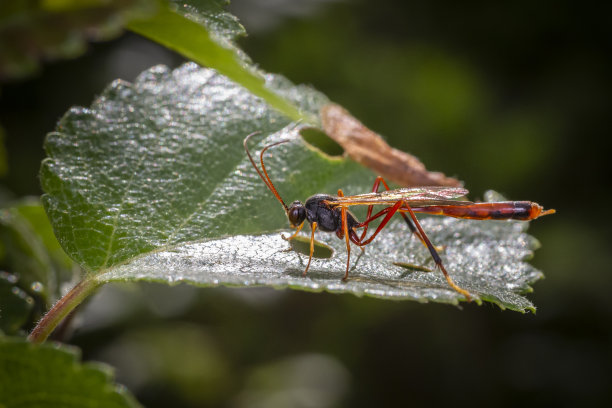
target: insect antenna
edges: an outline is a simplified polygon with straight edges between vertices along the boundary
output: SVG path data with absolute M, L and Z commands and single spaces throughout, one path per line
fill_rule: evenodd
M 272 147 L 288 142 L 288 140 L 284 140 L 273 143 L 263 148 L 260 154 L 260 161 L 263 172 L 259 169 L 254 160 L 247 146 L 248 140 L 253 136 L 262 132 L 257 131 L 247 135 L 243 142 L 244 147 L 250 161 L 260 177 L 264 182 L 277 199 L 282 205 L 286 213 L 288 213 L 288 208 L 273 184 L 268 174 L 264 164 L 263 157 L 265 151 Z

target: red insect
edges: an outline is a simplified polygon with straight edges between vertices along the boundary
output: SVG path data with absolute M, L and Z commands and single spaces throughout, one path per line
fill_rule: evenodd
M 468 190 L 462 188 L 433 186 L 428 187 L 403 188 L 391 190 L 382 177 L 377 177 L 371 193 L 347 196 L 340 189 L 336 196 L 324 194 L 316 194 L 307 199 L 305 203 L 294 201 L 289 207 L 283 201 L 268 175 L 263 158 L 264 153 L 270 148 L 289 141 L 284 140 L 269 145 L 263 148 L 260 154 L 261 171 L 257 166 L 247 146 L 248 140 L 257 132 L 247 136 L 244 140 L 243 144 L 250 161 L 262 180 L 282 205 L 291 224 L 297 231 L 288 240 L 296 236 L 307 220 L 311 227 L 310 254 L 308 262 L 303 274 L 305 276 L 311 263 L 314 250 L 314 235 L 317 228 L 325 232 L 335 232 L 339 239 L 345 239 L 347 251 L 347 265 L 343 281 L 348 278 L 350 262 L 351 242 L 359 247 L 363 247 L 372 242 L 393 216 L 400 213 L 410 229 L 428 249 L 436 265 L 443 273 L 449 285 L 469 301 L 471 297 L 469 292 L 455 284 L 444 266 L 436 249 L 427 236 L 414 213 L 435 214 L 467 219 L 484 220 L 488 219 L 501 220 L 513 219 L 527 221 L 546 215 L 555 213 L 554 209 L 544 210 L 539 204 L 528 201 L 514 201 L 477 203 L 454 200 L 467 194 Z M 349 206 L 368 205 L 366 220 L 359 222 L 348 210 Z M 366 238 L 369 225 L 372 221 L 384 217 L 374 232 Z M 372 215 L 374 205 L 383 205 L 387 207 Z M 381 182 L 386 191 L 378 192 Z M 359 235 L 355 229 L 364 228 Z

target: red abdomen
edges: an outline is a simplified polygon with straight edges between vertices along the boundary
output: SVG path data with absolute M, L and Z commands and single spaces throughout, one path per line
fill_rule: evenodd
M 501 220 L 511 219 L 520 220 L 531 220 L 543 215 L 554 213 L 556 210 L 551 210 L 543 211 L 543 209 L 539 204 L 528 201 L 510 201 L 506 202 L 477 203 L 461 205 L 427 206 L 421 207 L 411 207 L 415 213 L 422 213 L 451 216 L 457 218 L 484 220 L 488 219 Z

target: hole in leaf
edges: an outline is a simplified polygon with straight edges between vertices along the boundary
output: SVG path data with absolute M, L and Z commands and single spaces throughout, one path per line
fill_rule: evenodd
M 308 237 L 298 235 L 289 241 L 292 250 L 300 254 L 304 255 L 309 256 L 310 248 L 310 238 Z M 332 257 L 334 251 L 333 248 L 322 242 L 315 240 L 314 243 L 314 247 L 313 258 L 322 258 L 326 259 Z
M 329 156 L 341 156 L 344 152 L 343 148 L 337 143 L 333 140 L 325 133 L 319 129 L 315 128 L 305 128 L 300 130 L 300 134 L 305 141 L 309 144 L 313 146 Z

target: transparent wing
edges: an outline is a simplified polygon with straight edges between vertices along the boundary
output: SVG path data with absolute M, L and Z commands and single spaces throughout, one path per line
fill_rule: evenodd
M 462 205 L 473 204 L 468 201 L 456 201 L 455 199 L 466 195 L 469 191 L 463 188 L 447 187 L 415 187 L 413 188 L 403 188 L 375 193 L 368 193 L 356 195 L 340 197 L 336 197 L 327 203 L 331 206 L 341 206 L 346 207 L 358 205 L 391 205 L 400 200 L 404 200 L 412 207 L 418 207 L 434 205 Z

